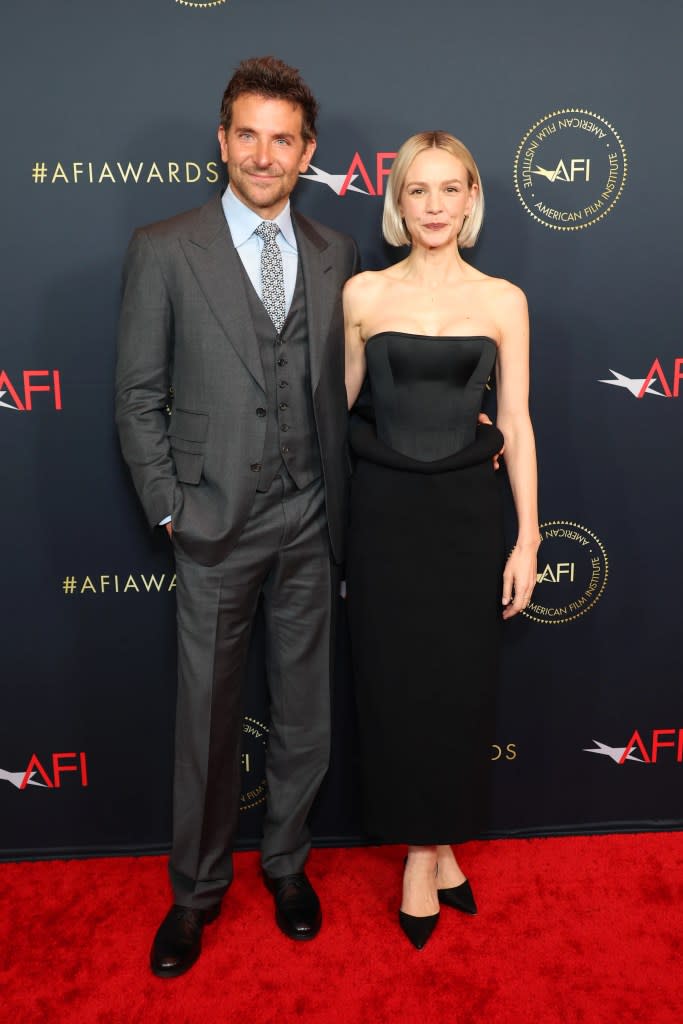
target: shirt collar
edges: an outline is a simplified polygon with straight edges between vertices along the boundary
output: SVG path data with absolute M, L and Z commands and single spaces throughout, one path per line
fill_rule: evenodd
M 238 248 L 251 237 L 263 218 L 249 208 L 239 199 L 228 185 L 222 197 L 222 203 L 224 212 L 235 247 Z M 296 252 L 298 247 L 292 221 L 290 201 L 274 220 L 278 226 L 286 243 Z

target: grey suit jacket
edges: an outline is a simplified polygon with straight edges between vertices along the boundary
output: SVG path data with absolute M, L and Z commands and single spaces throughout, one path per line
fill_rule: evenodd
M 116 376 L 116 415 L 122 450 L 150 525 L 172 514 L 176 543 L 193 559 L 207 566 L 221 561 L 236 543 L 254 499 L 258 474 L 252 467 L 262 460 L 267 420 L 255 413 L 266 398 L 264 374 L 239 264 L 218 194 L 203 207 L 135 231 L 125 261 Z M 294 212 L 293 217 L 305 285 L 315 423 L 321 452 L 330 543 L 336 561 L 343 558 L 348 472 L 341 287 L 358 269 L 358 252 L 353 240 Z M 167 414 L 169 394 L 173 396 L 171 416 Z

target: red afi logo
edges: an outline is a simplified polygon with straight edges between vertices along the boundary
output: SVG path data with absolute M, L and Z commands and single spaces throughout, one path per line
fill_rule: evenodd
M 653 381 L 657 379 L 663 390 L 664 395 L 669 398 L 678 398 L 679 394 L 681 379 L 683 379 L 683 358 L 675 358 L 671 382 L 670 386 L 659 359 L 655 359 L 654 363 L 650 369 L 637 396 L 638 398 L 642 398 L 648 390 Z
M 637 749 L 645 763 L 657 763 L 660 750 L 668 748 L 672 748 L 676 750 L 675 759 L 678 763 L 683 763 L 683 728 L 677 729 L 671 728 L 667 729 L 652 729 L 650 747 L 649 751 L 638 730 L 634 731 L 618 763 L 623 764 L 633 750 Z
M 61 752 L 52 754 L 51 763 L 52 777 L 34 752 L 32 755 L 21 782 L 18 788 L 24 790 L 28 784 L 41 785 L 34 777 L 37 773 L 43 781 L 43 785 L 49 788 L 62 788 L 61 774 L 75 772 L 79 774 L 82 787 L 88 787 L 87 761 L 85 752 Z M 77 763 L 66 763 L 74 760 Z
M 59 370 L 23 370 L 22 375 L 22 383 L 20 387 L 15 387 L 6 371 L 2 370 L 0 374 L 0 407 L 21 411 L 33 411 L 33 393 L 44 392 L 50 393 L 55 410 L 62 410 L 61 378 Z M 14 404 L 4 401 L 5 396 L 9 397 Z
M 344 195 L 356 175 L 360 174 L 369 194 L 380 196 L 384 194 L 384 181 L 391 171 L 391 163 L 388 168 L 384 161 L 389 160 L 393 162 L 396 152 L 377 152 L 375 158 L 375 180 L 374 185 L 360 155 L 357 151 L 347 171 L 339 194 Z
M 374 154 L 374 160 L 365 164 L 359 152 L 356 151 L 346 172 L 332 173 L 312 164 L 309 165 L 309 174 L 299 176 L 304 180 L 326 185 L 339 196 L 345 196 L 347 192 L 355 192 L 371 196 L 383 196 L 385 181 L 389 174 L 396 152 L 378 152 Z

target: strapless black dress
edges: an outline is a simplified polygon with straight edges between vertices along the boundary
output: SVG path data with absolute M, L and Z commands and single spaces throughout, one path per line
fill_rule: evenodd
M 386 331 L 366 341 L 367 383 L 351 418 L 350 439 L 355 458 L 352 486 L 347 575 L 347 600 L 361 743 L 363 798 L 367 833 L 374 840 L 422 845 L 454 843 L 473 838 L 486 828 L 502 611 L 501 600 L 504 551 L 500 486 L 491 461 L 504 442 L 498 429 L 476 424 L 487 381 L 495 366 L 496 344 L 486 337 L 433 337 Z

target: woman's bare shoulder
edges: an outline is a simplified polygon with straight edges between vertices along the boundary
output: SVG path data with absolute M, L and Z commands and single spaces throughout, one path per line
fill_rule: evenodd
M 360 299 L 365 296 L 371 294 L 382 286 L 386 271 L 363 271 L 348 280 L 344 287 L 344 293 L 353 299 L 357 298 Z
M 485 286 L 490 297 L 497 305 L 510 309 L 526 310 L 527 306 L 527 301 L 526 296 L 522 289 L 507 279 L 483 275 L 482 284 Z
M 386 286 L 385 271 L 365 271 L 353 277 L 346 282 L 343 294 L 345 315 L 359 323 L 364 320 L 367 313 L 382 301 L 383 290 Z
M 485 283 L 487 283 L 493 293 L 502 298 L 507 299 L 517 299 L 515 300 L 525 299 L 525 295 L 521 288 L 505 278 L 489 276 L 485 276 Z

